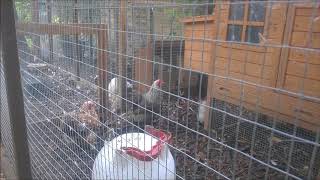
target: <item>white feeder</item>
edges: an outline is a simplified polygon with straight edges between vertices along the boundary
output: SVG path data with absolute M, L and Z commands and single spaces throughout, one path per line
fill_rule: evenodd
M 109 142 L 106 142 L 104 146 L 98 154 L 96 158 L 93 166 L 92 179 L 175 179 L 175 163 L 172 155 L 167 145 L 171 138 L 171 134 L 162 132 L 149 126 L 145 128 L 150 135 L 143 133 L 129 133 L 121 135 Z

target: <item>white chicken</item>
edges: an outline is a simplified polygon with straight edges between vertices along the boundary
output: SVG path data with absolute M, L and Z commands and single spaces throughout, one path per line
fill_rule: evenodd
M 149 103 L 154 103 L 160 100 L 159 98 L 161 98 L 161 91 L 160 91 L 164 82 L 160 79 L 156 79 L 158 80 L 155 80 L 151 86 L 151 87 L 147 93 L 143 95 L 144 99 Z
M 200 103 L 198 110 L 197 117 L 198 122 L 202 124 L 204 123 L 205 114 L 206 106 L 205 108 L 206 103 L 206 100 L 202 100 Z
M 125 113 L 120 116 L 121 120 L 123 117 L 126 121 L 131 122 L 140 127 L 145 125 L 149 125 L 152 124 L 152 119 L 156 119 L 157 114 L 155 114 L 160 112 L 161 89 L 164 82 L 159 79 L 154 81 L 150 88 L 146 93 L 141 95 L 141 94 L 136 93 L 132 98 L 128 98 L 130 102 L 127 103 L 128 107 L 132 107 L 132 110 Z M 132 101 L 134 103 L 131 103 L 131 99 Z
M 121 135 L 109 142 L 106 142 L 104 146 L 97 155 L 95 159 L 92 171 L 92 179 L 175 179 L 175 161 L 168 147 L 167 143 L 170 143 L 171 138 L 171 134 L 152 128 L 154 127 L 146 126 L 145 131 L 149 134 L 141 133 L 129 133 Z
M 111 103 L 111 108 L 112 112 L 116 112 L 120 107 L 121 105 L 122 99 L 119 97 L 121 93 L 121 88 L 120 90 L 118 84 L 120 83 L 120 79 L 118 78 L 113 78 L 108 85 L 108 96 Z M 133 88 L 133 85 L 127 81 L 126 84 L 126 88 Z

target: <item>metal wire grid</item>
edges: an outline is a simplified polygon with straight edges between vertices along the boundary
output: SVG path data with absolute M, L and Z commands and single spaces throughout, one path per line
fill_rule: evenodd
M 168 145 L 176 161 L 176 174 L 178 179 L 222 177 L 228 179 L 233 179 L 238 177 L 265 178 L 285 177 L 297 179 L 314 177 L 319 168 L 318 148 L 319 144 L 319 130 L 312 133 L 299 129 L 296 123 L 290 126 L 280 123 L 277 116 L 266 117 L 261 115 L 260 106 L 258 97 L 255 111 L 250 111 L 243 107 L 242 103 L 234 105 L 218 100 L 213 100 L 212 105 L 206 107 L 211 109 L 215 120 L 213 126 L 216 131 L 212 132 L 205 130 L 196 120 L 195 116 L 201 96 L 191 97 L 190 87 L 183 97 L 169 87 L 162 91 L 161 109 L 158 114 L 145 107 L 139 106 L 144 112 L 144 117 L 150 112 L 154 118 L 151 122 L 153 126 L 172 132 L 174 136 L 173 144 Z M 33 175 L 38 178 L 90 178 L 92 171 L 92 165 L 96 155 L 101 148 L 98 143 L 93 145 L 86 139 L 87 134 L 94 133 L 98 141 L 110 140 L 124 131 L 116 131 L 126 126 L 125 132 L 131 127 L 143 131 L 142 126 L 138 126 L 116 113 L 111 113 L 109 107 L 104 107 L 111 115 L 105 122 L 101 122 L 101 130 L 97 130 L 86 127 L 84 135 L 81 131 L 70 131 L 79 120 L 74 116 L 72 112 L 76 113 L 83 102 L 90 100 L 95 102 L 99 106 L 96 92 L 97 86 L 94 81 L 95 74 L 100 69 L 96 67 L 95 60 L 98 48 L 90 42 L 81 44 L 73 39 L 54 36 L 52 41 L 58 45 L 52 49 L 53 59 L 49 60 L 42 56 L 41 50 L 48 50 L 47 46 L 41 46 L 34 41 L 28 44 L 28 40 L 18 39 L 18 43 L 25 46 L 19 46 L 25 103 L 29 143 Z M 92 9 L 100 11 L 90 20 L 83 20 L 83 22 L 93 22 L 96 18 L 98 23 L 105 23 L 109 24 L 108 35 L 108 50 L 102 50 L 107 52 L 110 63 L 107 70 L 108 78 L 117 77 L 129 80 L 136 85 L 140 84 L 149 87 L 150 85 L 135 79 L 135 73 L 132 69 L 124 76 L 119 74 L 117 66 L 117 57 L 122 56 L 131 62 L 131 67 L 135 63 L 144 61 L 149 62 L 158 67 L 158 77 L 163 77 L 163 70 L 167 69 L 170 73 L 175 68 L 180 78 L 182 70 L 187 72 L 187 86 L 191 84 L 191 70 L 181 66 L 181 62 L 173 63 L 172 54 L 178 54 L 178 61 L 192 57 L 183 57 L 183 44 L 185 40 L 204 42 L 226 42 L 220 39 L 211 39 L 206 35 L 202 38 L 193 37 L 188 38 L 183 35 L 181 30 L 183 26 L 173 25 L 178 24 L 177 19 L 163 17 L 162 28 L 156 28 L 153 33 L 149 31 L 150 15 L 150 9 L 154 9 L 154 17 L 158 14 L 164 15 L 168 12 L 186 12 L 190 16 L 196 15 L 195 8 L 210 5 L 206 3 L 197 3 L 189 4 L 178 0 L 171 3 L 158 3 L 151 1 L 144 3 L 130 2 L 127 7 L 128 20 L 127 37 L 127 54 L 121 54 L 118 48 L 118 38 L 120 32 L 117 20 L 120 7 L 118 1 L 92 1 L 89 5 L 78 1 L 76 7 L 72 1 L 53 1 L 47 5 L 52 6 L 53 14 L 66 19 L 63 23 L 73 22 L 72 15 L 75 9 L 79 9 L 79 17 L 89 15 Z M 256 86 L 258 91 L 262 89 L 270 89 L 298 96 L 302 99 L 314 100 L 319 103 L 319 98 L 298 93 L 224 76 L 198 71 L 201 80 L 205 76 L 226 79 Z M 138 57 L 135 53 L 138 49 L 146 47 L 150 39 L 161 42 L 160 49 L 155 49 L 155 54 L 159 54 L 160 59 L 156 62 L 148 56 Z M 164 40 L 168 38 L 172 38 L 180 42 L 180 47 L 172 51 L 172 42 L 170 46 L 171 51 L 164 51 Z M 133 105 L 133 98 L 126 90 L 127 98 L 116 95 L 127 103 L 122 108 L 122 112 L 129 112 Z M 75 53 L 76 46 L 82 47 L 85 54 L 89 51 L 90 55 L 81 60 Z M 18 30 L 18 32 L 31 39 L 42 38 L 40 34 Z M 2 138 L 9 134 L 4 125 L 5 121 L 1 121 Z M 40 63 L 45 64 L 45 68 L 41 67 L 29 68 L 28 63 Z M 81 63 L 80 76 L 76 74 L 75 64 Z M 274 138 L 282 139 L 277 146 L 269 142 Z M 316 49 L 299 48 L 308 53 L 319 50 Z M 121 124 L 110 125 L 115 118 Z M 203 54 L 200 60 L 204 69 L 204 59 Z M 192 32 L 197 32 L 193 20 Z M 288 45 L 268 45 L 281 48 Z M 173 78 L 169 72 L 169 86 Z M 182 85 L 178 77 L 178 91 Z M 274 155 L 283 156 L 283 160 L 274 157 Z M 39 10 L 29 9 L 32 11 L 41 14 Z M 108 133 L 110 129 L 114 129 L 115 133 Z M 242 43 L 238 44 L 258 45 L 251 43 Z M 232 63 L 230 56 L 228 66 Z M 11 146 L 4 142 L 6 148 Z M 138 167 L 142 172 L 144 167 Z M 80 83 L 75 81 L 79 77 Z M 63 130 L 64 126 L 70 130 Z M 204 18 L 209 18 L 207 13 Z M 222 2 L 216 2 L 216 6 Z M 151 70 L 156 71 L 157 67 Z M 6 111 L 1 111 L 1 115 Z M 8 139 L 8 143 L 13 142 Z M 260 172 L 260 176 L 255 173 Z
M 6 93 L 5 78 L 4 76 L 2 64 L 0 64 L 0 88 L 1 92 L 0 99 L 1 100 L 0 107 L 1 128 L 1 147 L 7 158 L 7 159 L 11 162 L 7 163 L 11 165 L 13 170 L 12 173 L 15 174 L 15 159 L 13 145 L 13 141 L 11 128 L 9 115 L 8 110 L 7 98 Z M 1 58 L 2 60 L 2 55 Z

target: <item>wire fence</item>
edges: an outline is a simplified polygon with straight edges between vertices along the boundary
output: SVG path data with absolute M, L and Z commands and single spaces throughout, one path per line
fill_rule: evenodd
M 320 35 L 320 5 L 318 1 L 274 1 L 154 0 L 119 1 L 115 0 L 25 0 L 15 2 L 16 31 L 27 131 L 27 135 L 32 175 L 35 179 L 208 179 L 315 179 L 320 177 L 320 120 Z M 14 168 L 15 164 L 12 135 L 8 110 L 4 70 L 1 63 L 1 143 Z

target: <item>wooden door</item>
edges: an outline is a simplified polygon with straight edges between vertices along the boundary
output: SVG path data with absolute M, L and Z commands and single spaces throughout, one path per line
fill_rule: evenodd
M 310 5 L 290 5 L 289 13 L 292 18 L 288 19 L 286 33 L 287 35 L 284 40 L 284 44 L 288 44 L 288 48 L 284 48 L 282 53 L 280 70 L 279 75 L 279 79 L 277 84 L 279 88 L 283 88 L 287 90 L 318 98 L 320 97 L 320 8 L 317 8 Z

